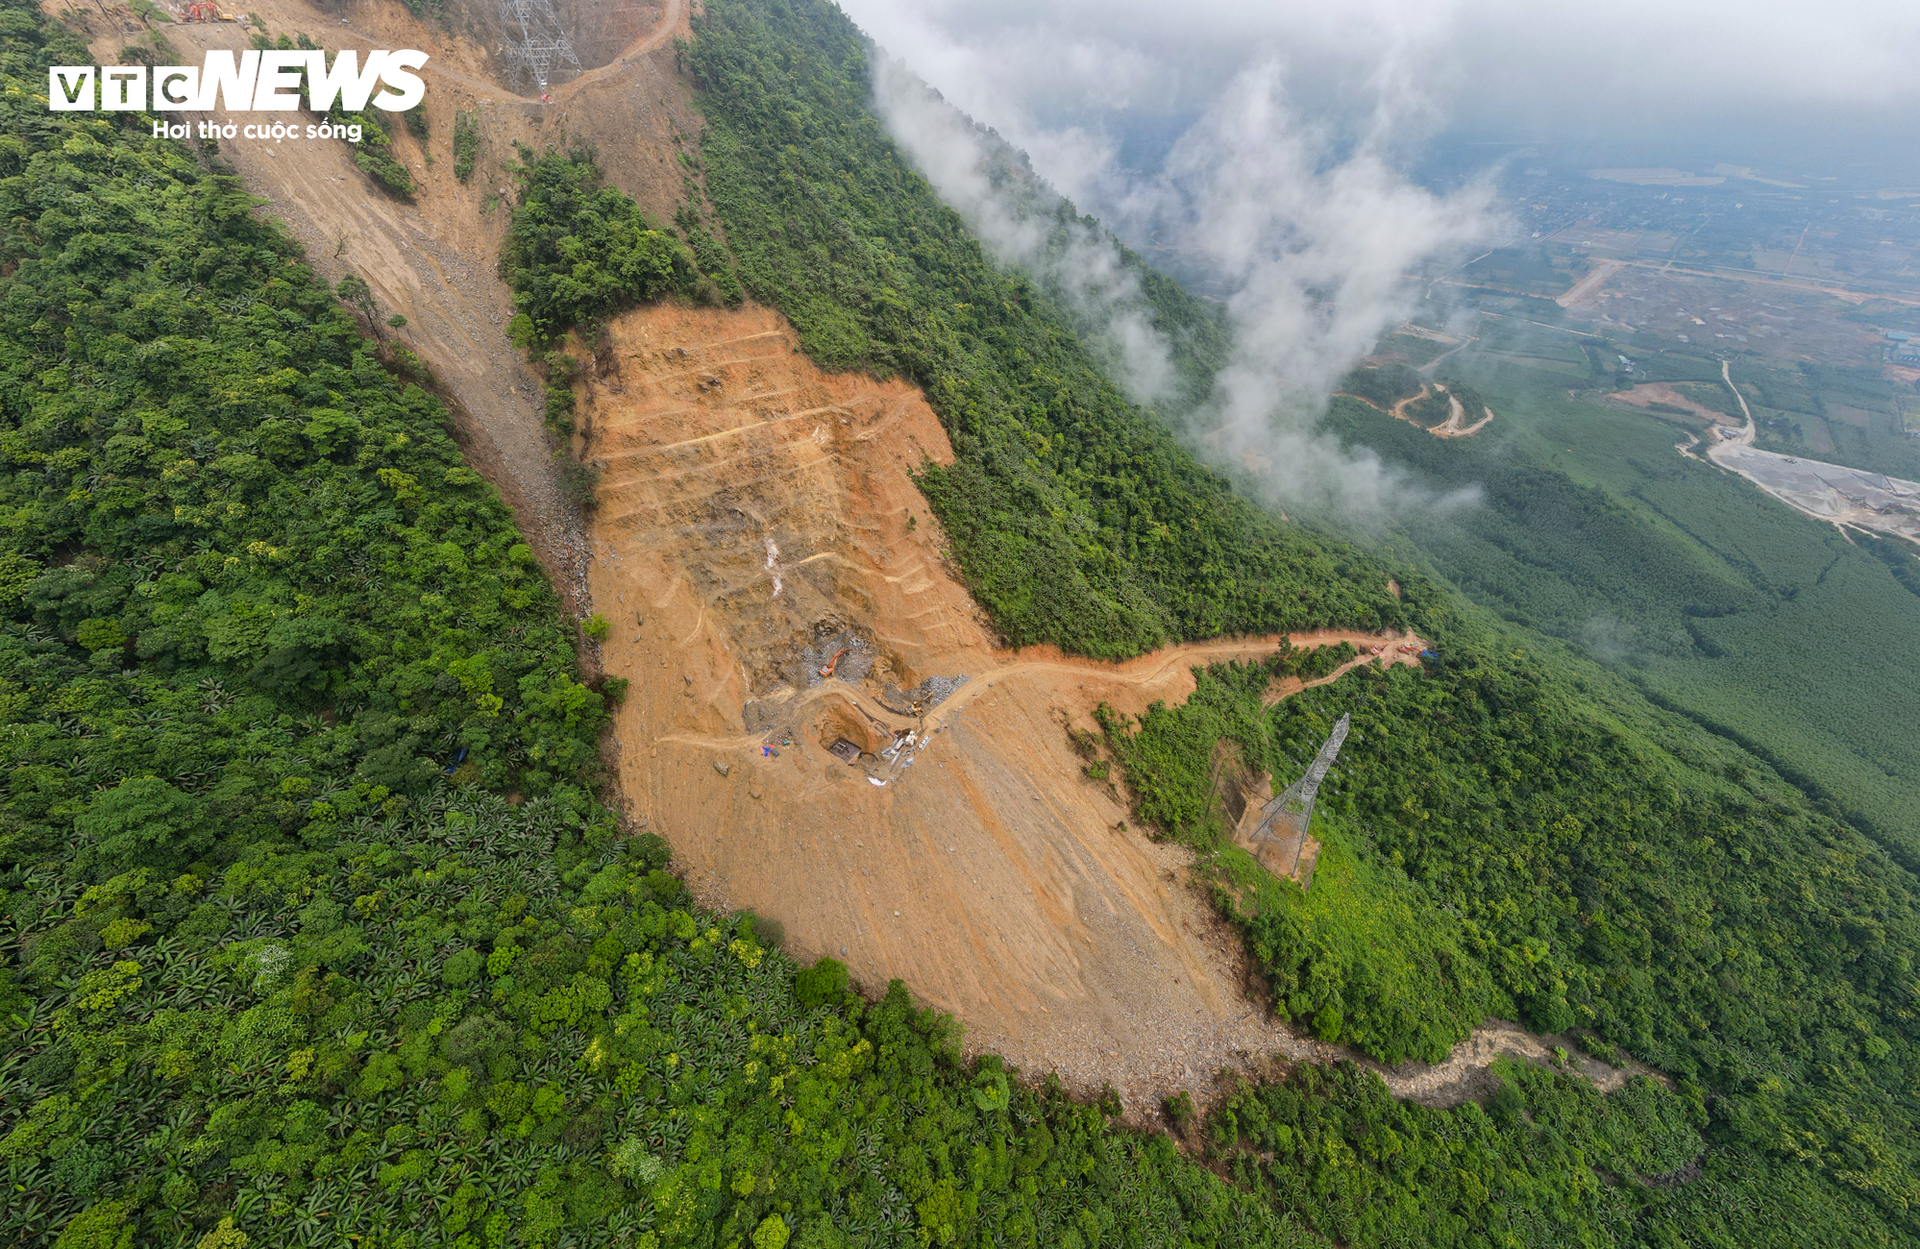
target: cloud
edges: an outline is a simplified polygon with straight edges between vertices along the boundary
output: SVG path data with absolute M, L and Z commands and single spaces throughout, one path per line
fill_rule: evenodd
M 1204 403 L 1183 412 L 1192 440 L 1202 454 L 1274 503 L 1358 520 L 1433 504 L 1369 453 L 1348 453 L 1313 429 L 1339 379 L 1415 306 L 1419 288 L 1408 276 L 1433 261 L 1488 243 L 1502 231 L 1488 182 L 1437 195 L 1408 181 L 1394 157 L 1404 137 L 1431 128 L 1436 111 L 1417 83 L 1418 42 L 1403 33 L 1382 39 L 1364 82 L 1371 106 L 1359 123 L 1343 127 L 1302 114 L 1288 94 L 1285 64 L 1275 55 L 1249 63 L 1224 84 L 1152 171 L 1125 168 L 1114 143 L 1097 127 L 1016 122 L 1040 172 L 1075 189 L 1125 238 L 1152 241 L 1166 267 L 1224 299 L 1235 345 Z M 1124 387 L 1140 402 L 1169 399 L 1177 380 L 1167 346 L 1154 329 L 1138 288 L 1104 231 L 1057 222 L 1030 184 L 1001 175 L 997 138 L 970 123 L 910 72 L 882 55 L 875 62 L 876 106 L 903 148 L 1002 263 L 1024 267 L 1063 294 Z M 1149 90 L 1144 71 L 1125 91 Z
M 1312 430 L 1338 380 L 1391 328 L 1412 314 L 1420 291 L 1407 275 L 1438 259 L 1463 257 L 1467 249 L 1492 243 L 1506 228 L 1492 208 L 1492 184 L 1481 182 L 1441 195 L 1411 184 L 1389 158 L 1409 103 L 1395 84 L 1392 65 L 1381 67 L 1378 107 L 1356 146 L 1339 154 L 1326 129 L 1303 119 L 1290 104 L 1279 63 L 1268 59 L 1241 71 L 1202 118 L 1175 144 L 1160 175 L 1136 189 L 1125 211 L 1153 224 L 1159 237 L 1176 240 L 1183 260 L 1206 271 L 1225 291 L 1234 337 L 1233 357 L 1217 377 L 1214 398 L 1203 416 L 1208 444 L 1242 463 L 1267 462 L 1258 475 L 1277 500 L 1367 516 L 1389 511 L 1407 490 L 1371 458 L 1346 456 Z

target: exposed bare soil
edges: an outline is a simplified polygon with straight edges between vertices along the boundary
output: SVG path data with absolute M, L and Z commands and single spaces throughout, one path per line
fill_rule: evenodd
M 1559 296 L 1555 301 L 1563 308 L 1572 307 L 1598 290 L 1620 266 L 1618 261 L 1602 260 L 1594 268 L 1565 293 Z
M 1183 1087 L 1205 1099 L 1218 1068 L 1266 1072 L 1274 1061 L 1333 1052 L 1275 1025 L 1250 991 L 1238 940 L 1187 883 L 1191 853 L 1131 828 L 1125 795 L 1087 776 L 1066 727 L 1088 727 L 1099 702 L 1129 714 L 1193 692 L 1193 664 L 1272 655 L 1278 638 L 1237 639 L 1171 648 L 1118 665 L 1068 657 L 1047 648 L 1003 651 L 943 557 L 943 539 L 909 474 L 922 462 L 951 460 L 944 432 L 918 392 L 900 383 L 821 373 L 799 353 L 793 330 L 774 312 L 660 306 L 623 314 L 580 393 L 589 456 L 606 467 L 594 521 L 593 598 L 614 625 L 601 655 L 606 671 L 632 680 L 615 729 L 617 768 L 632 818 L 669 836 L 692 884 L 707 901 L 779 919 L 796 955 L 841 957 L 869 988 L 897 977 L 968 1025 L 968 1045 L 1090 1091 L 1110 1081 L 1136 1111 Z M 1351 640 L 1368 652 L 1353 662 L 1418 662 L 1382 637 L 1320 633 L 1293 639 L 1302 646 Z M 914 712 L 911 692 L 932 677 L 959 682 L 943 700 Z M 852 766 L 828 752 L 843 737 L 864 752 Z
M 1669 382 L 1638 384 L 1626 390 L 1615 392 L 1609 396 L 1613 401 L 1635 407 L 1644 408 L 1655 404 L 1678 409 L 1709 423 L 1736 426 L 1741 423 L 1738 419 L 1705 406 L 1676 389 Z
M 1387 412 L 1396 419 L 1405 420 L 1422 428 L 1437 438 L 1457 438 L 1474 436 L 1494 420 L 1492 408 L 1483 406 L 1483 415 L 1470 425 L 1465 424 L 1466 415 L 1462 401 L 1443 384 L 1423 382 L 1419 393 L 1398 400 Z M 1424 426 L 1407 412 L 1410 406 L 1436 393 L 1447 393 L 1450 407 L 1448 418 L 1432 426 Z M 1378 405 L 1368 403 L 1379 411 Z
M 1438 438 L 1459 438 L 1470 437 L 1481 431 L 1494 420 L 1494 414 L 1490 406 L 1482 405 L 1482 415 L 1470 425 L 1465 423 L 1467 414 L 1462 403 L 1457 396 L 1450 396 L 1450 413 L 1447 420 L 1430 431 Z

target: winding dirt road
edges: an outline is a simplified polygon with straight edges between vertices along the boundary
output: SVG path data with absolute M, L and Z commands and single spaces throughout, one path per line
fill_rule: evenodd
M 870 719 L 899 734 L 911 732 L 934 733 L 986 691 L 1003 682 L 1029 678 L 1042 687 L 1069 680 L 1082 684 L 1087 678 L 1133 690 L 1150 699 L 1182 699 L 1193 690 L 1192 669 L 1225 662 L 1258 662 L 1272 657 L 1283 643 L 1307 650 L 1349 642 L 1361 652 L 1326 676 L 1306 681 L 1291 679 L 1281 684 L 1279 697 L 1331 682 L 1364 665 L 1419 667 L 1418 652 L 1429 645 L 1412 633 L 1390 637 L 1349 631 L 1317 631 L 1308 633 L 1219 640 L 1168 646 L 1127 661 L 1110 662 L 1061 656 L 1051 648 L 1034 648 L 1047 658 L 1021 658 L 1029 652 L 1005 652 L 1009 657 L 986 673 L 969 677 L 935 707 L 920 716 L 904 715 L 885 706 L 862 685 L 837 678 L 828 679 L 782 703 L 786 718 L 804 718 L 813 703 L 838 700 L 852 702 Z M 757 753 L 765 734 L 678 734 L 659 736 L 654 742 L 700 747 L 719 752 Z
M 1103 703 L 1126 716 L 1191 696 L 1196 664 L 1270 657 L 1279 638 L 1216 639 L 1107 664 L 1043 648 L 1006 651 L 945 560 L 946 542 L 912 479 L 923 462 L 951 462 L 946 435 L 918 392 L 897 382 L 822 373 L 807 361 L 789 324 L 767 309 L 705 310 L 661 306 L 625 313 L 610 325 L 611 347 L 577 391 L 591 456 L 605 465 L 594 543 L 593 601 L 615 626 L 602 651 L 605 670 L 631 680 L 614 729 L 615 763 L 632 820 L 667 834 L 691 885 L 711 905 L 749 908 L 781 922 L 795 955 L 840 957 L 871 990 L 896 977 L 965 1023 L 969 1051 L 998 1053 L 1032 1076 L 1054 1070 L 1069 1087 L 1091 1093 L 1110 1081 L 1138 1116 L 1180 1089 L 1207 1100 L 1217 1070 L 1272 1075 L 1275 1062 L 1346 1055 L 1295 1036 L 1250 998 L 1242 944 L 1189 881 L 1192 853 L 1134 827 L 1129 797 L 1089 770 L 1068 729 L 1094 729 L 1092 710 Z M 1437 1076 L 1423 1066 L 1384 1074 L 1390 1087 L 1443 1098 L 1464 1096 L 1496 1040 Z M 895 694 L 933 676 L 960 683 L 923 715 L 901 715 Z M 1343 632 L 1294 636 L 1295 645 L 1387 646 L 1387 639 Z M 1352 663 L 1417 663 L 1393 638 L 1386 655 L 1363 654 Z M 868 752 L 851 766 L 828 752 L 841 736 Z M 830 678 L 817 673 L 852 638 L 860 642 Z

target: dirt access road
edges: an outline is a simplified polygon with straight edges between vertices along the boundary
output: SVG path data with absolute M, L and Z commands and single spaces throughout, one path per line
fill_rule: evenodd
M 1494 420 L 1492 409 L 1483 405 L 1484 416 L 1469 426 L 1464 424 L 1465 412 L 1461 400 L 1444 385 L 1422 381 L 1420 392 L 1397 401 L 1387 412 L 1396 419 L 1419 425 L 1406 411 L 1411 405 L 1427 398 L 1437 390 L 1448 394 L 1450 409 L 1445 422 L 1430 427 L 1419 426 L 1437 438 L 1457 438 L 1474 436 Z M 1377 406 L 1364 399 L 1360 399 L 1379 410 Z
M 1569 290 L 1554 301 L 1564 308 L 1570 308 L 1600 288 L 1612 274 L 1620 268 L 1622 262 L 1611 260 L 1602 260 L 1596 267 Z
M 1680 275 L 1736 281 L 1750 284 L 1782 286 L 1831 296 L 1856 305 L 1872 300 L 1881 300 L 1909 306 L 1920 306 L 1920 298 L 1896 293 L 1859 290 L 1836 286 L 1815 278 L 1796 278 L 1762 274 L 1726 267 L 1686 265 L 1650 260 L 1627 259 L 1611 263 Z

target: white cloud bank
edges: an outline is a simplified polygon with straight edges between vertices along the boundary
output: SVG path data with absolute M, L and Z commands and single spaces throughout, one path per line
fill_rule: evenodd
M 1500 238 L 1486 185 L 1435 195 L 1410 183 L 1398 158 L 1450 122 L 1520 131 L 1596 125 L 1608 133 L 1687 134 L 1716 117 L 1779 119 L 1782 130 L 1823 110 L 1902 115 L 1920 100 L 1920 5 L 1905 0 L 1637 0 L 1545 5 L 1517 0 L 1226 0 L 1199 6 L 1153 0 L 842 0 L 853 19 L 956 106 L 1030 154 L 1037 172 L 1124 237 L 1175 249 L 1177 267 L 1227 298 L 1238 348 L 1216 380 L 1214 407 L 1192 416 L 1199 443 L 1244 480 L 1252 464 L 1275 502 L 1365 516 L 1391 510 L 1406 492 L 1376 461 L 1348 456 L 1310 432 L 1323 397 L 1350 364 L 1411 307 L 1410 270 Z M 1044 270 L 1085 316 L 1108 327 L 1104 349 L 1116 378 L 1142 401 L 1164 397 L 1172 377 L 1168 353 L 1143 317 L 1131 282 L 1091 232 L 1057 255 L 1046 251 L 1042 231 L 997 197 L 979 165 L 979 137 L 899 74 L 882 82 L 880 103 L 901 143 L 1003 262 Z M 1180 135 L 1146 169 L 1125 167 L 1120 137 L 1156 128 Z
M 1017 116 L 1013 123 L 1042 173 L 1093 207 L 1125 237 L 1153 240 L 1224 296 L 1234 337 L 1233 357 L 1215 377 L 1213 397 L 1187 419 L 1201 452 L 1279 504 L 1359 520 L 1427 503 L 1371 456 L 1349 454 L 1312 430 L 1338 380 L 1388 329 L 1411 313 L 1419 291 L 1409 274 L 1437 259 L 1461 256 L 1500 235 L 1489 183 L 1438 195 L 1410 183 L 1394 161 L 1396 142 L 1428 123 L 1433 109 L 1414 83 L 1405 41 L 1387 40 L 1365 83 L 1370 107 L 1357 133 L 1305 117 L 1288 95 L 1284 60 L 1271 55 L 1247 64 L 1225 82 L 1155 171 L 1125 171 L 1105 138 L 1085 128 L 1049 129 Z M 904 70 L 883 60 L 876 64 L 876 102 L 897 140 L 999 259 L 1053 281 L 1083 316 L 1102 326 L 1112 372 L 1137 400 L 1166 399 L 1175 380 L 1170 353 L 1143 314 L 1137 288 L 1102 234 L 1078 232 L 1063 251 L 1046 247 L 1052 219 L 1037 220 L 989 176 L 985 138 Z M 1123 58 L 1122 77 L 1150 78 L 1150 61 Z M 1097 49 L 1067 44 L 1064 59 L 1098 60 Z

